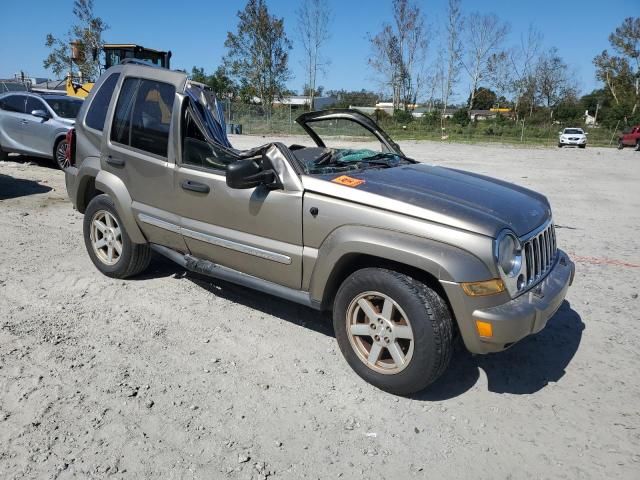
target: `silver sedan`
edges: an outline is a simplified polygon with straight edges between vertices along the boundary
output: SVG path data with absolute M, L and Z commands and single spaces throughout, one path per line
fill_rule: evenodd
M 66 160 L 66 132 L 75 125 L 75 119 L 84 100 L 60 95 L 41 95 L 25 92 L 11 92 L 0 95 L 0 159 L 6 159 L 8 153 L 12 152 L 55 160 L 58 167 L 64 168 Z

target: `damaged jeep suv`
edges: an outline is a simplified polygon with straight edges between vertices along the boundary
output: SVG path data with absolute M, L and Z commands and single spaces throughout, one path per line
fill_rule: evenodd
M 129 62 L 107 69 L 82 107 L 74 130 L 69 135 L 69 166 L 65 169 L 67 190 L 75 207 L 84 215 L 84 241 L 91 260 L 103 274 L 121 279 L 141 273 L 148 265 L 152 251 L 165 256 L 190 271 L 228 281 L 319 310 L 332 311 L 336 339 L 347 362 L 363 379 L 388 392 L 405 395 L 421 390 L 438 378 L 448 366 L 456 337 L 474 354 L 497 352 L 542 329 L 562 303 L 575 271 L 568 256 L 557 248 L 552 213 L 545 196 L 508 183 L 471 173 L 419 163 L 405 156 L 398 145 L 367 116 L 352 110 L 329 110 L 302 114 L 297 121 L 310 137 L 309 146 L 269 143 L 251 150 L 234 149 L 227 138 L 223 112 L 211 91 L 179 72 Z M 368 148 L 342 148 L 335 143 L 345 136 L 356 137 Z

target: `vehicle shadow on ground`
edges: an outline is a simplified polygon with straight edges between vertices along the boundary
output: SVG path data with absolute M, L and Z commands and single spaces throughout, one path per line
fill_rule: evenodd
M 425 390 L 413 396 L 416 400 L 439 401 L 455 398 L 473 388 L 479 380 L 481 368 L 487 374 L 488 390 L 494 393 L 506 393 L 522 395 L 535 393 L 550 383 L 560 381 L 578 349 L 585 326 L 579 314 L 572 309 L 568 301 L 564 301 L 560 308 L 544 329 L 537 334 L 526 338 L 506 351 L 495 354 L 472 356 L 459 341 L 449 367 L 442 377 Z M 172 276 L 190 281 L 216 296 L 261 312 L 330 337 L 335 337 L 330 315 L 244 287 L 188 271 L 162 256 L 155 254 L 147 273 L 137 276 L 135 280 Z
M 153 278 L 168 277 L 172 276 L 190 281 L 218 297 L 247 307 L 275 317 L 293 324 L 331 337 L 335 337 L 331 320 L 329 315 L 298 304 L 231 283 L 202 275 L 186 270 L 170 260 L 160 255 L 154 254 L 152 262 L 148 271 L 129 280 L 145 280 Z
M 51 187 L 39 183 L 35 181 L 16 178 L 8 175 L 0 174 L 0 200 L 5 200 L 25 196 L 44 193 L 51 191 Z
M 63 173 L 51 159 L 44 158 L 25 155 L 19 154 L 9 154 L 8 160 L 5 161 L 26 165 L 31 164 L 60 171 L 60 174 L 63 175 Z
M 457 397 L 472 388 L 477 383 L 481 368 L 486 373 L 489 392 L 523 395 L 536 393 L 551 383 L 559 381 L 564 375 L 567 367 L 573 358 L 579 347 L 585 326 L 579 314 L 572 309 L 568 301 L 564 301 L 559 310 L 542 331 L 523 340 L 504 352 L 494 354 L 473 356 L 461 345 L 457 349 L 449 368 L 441 378 L 426 390 L 418 394 L 413 398 L 428 401 L 438 401 Z

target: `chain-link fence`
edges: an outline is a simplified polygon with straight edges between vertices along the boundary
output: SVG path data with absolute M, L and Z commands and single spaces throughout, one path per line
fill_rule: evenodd
M 407 123 L 400 122 L 388 115 L 384 115 L 377 121 L 395 140 L 433 140 L 470 143 L 502 143 L 547 146 L 557 145 L 559 133 L 562 129 L 569 127 L 583 127 L 588 134 L 588 144 L 594 146 L 617 146 L 618 130 L 602 127 L 585 127 L 581 125 L 558 123 L 534 124 L 528 121 L 517 121 L 506 118 L 491 119 L 474 121 L 465 126 L 456 124 L 450 119 L 446 119 L 444 130 L 439 120 L 435 121 L 433 115 L 415 119 Z M 225 105 L 225 116 L 231 132 L 253 135 L 303 135 L 306 134 L 294 120 L 305 111 L 302 107 L 288 106 L 275 106 L 270 115 L 259 105 L 253 105 L 228 101 Z M 344 136 L 352 135 L 346 123 L 342 122 L 324 133 L 329 135 Z

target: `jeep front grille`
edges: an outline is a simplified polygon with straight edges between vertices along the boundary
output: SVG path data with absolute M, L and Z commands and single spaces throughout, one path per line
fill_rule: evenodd
M 554 264 L 557 252 L 555 230 L 553 223 L 550 222 L 532 236 L 526 238 L 523 243 L 523 256 L 524 264 L 523 273 L 525 277 L 520 290 L 521 291 L 536 283 L 547 274 Z

